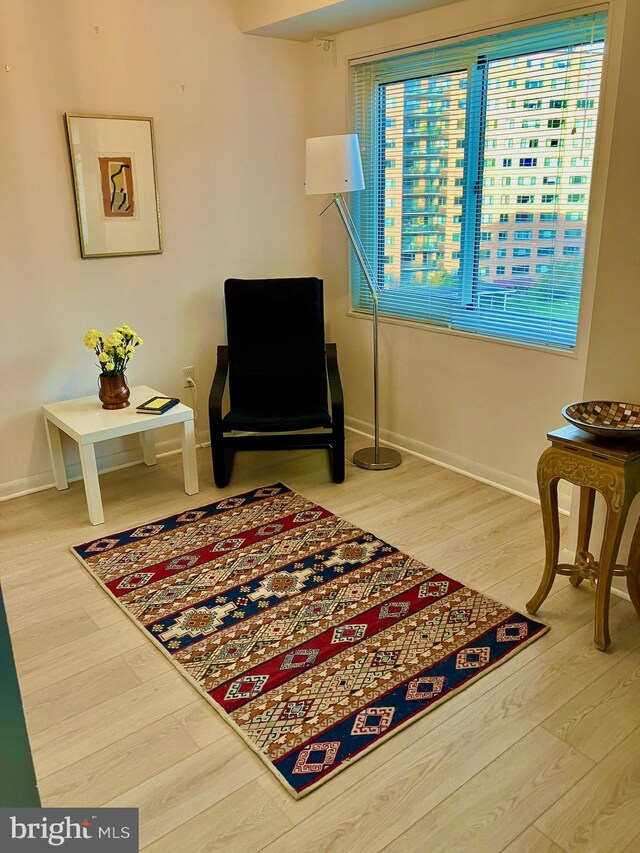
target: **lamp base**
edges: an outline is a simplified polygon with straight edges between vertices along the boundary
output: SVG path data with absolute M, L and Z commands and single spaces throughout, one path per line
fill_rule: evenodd
M 394 468 L 401 464 L 402 458 L 400 453 L 394 449 L 386 447 L 378 447 L 377 462 L 376 459 L 376 451 L 375 447 L 368 447 L 356 451 L 353 457 L 353 463 L 359 467 L 370 470 L 384 470 Z

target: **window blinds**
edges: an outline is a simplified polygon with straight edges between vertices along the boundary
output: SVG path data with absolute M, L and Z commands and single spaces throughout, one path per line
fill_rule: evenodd
M 379 312 L 490 336 L 567 349 L 575 348 L 587 222 L 589 195 L 603 61 L 606 12 L 595 13 L 390 57 L 352 63 L 351 72 L 355 131 L 359 134 L 367 189 L 351 197 L 352 211 L 380 288 Z M 351 269 L 353 304 L 359 310 L 369 309 L 369 293 L 355 263 Z

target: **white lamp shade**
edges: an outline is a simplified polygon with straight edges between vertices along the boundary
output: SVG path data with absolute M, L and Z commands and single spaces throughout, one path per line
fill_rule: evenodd
M 310 138 L 306 139 L 306 161 L 305 194 L 332 194 L 362 190 L 365 186 L 357 134 L 339 135 Z

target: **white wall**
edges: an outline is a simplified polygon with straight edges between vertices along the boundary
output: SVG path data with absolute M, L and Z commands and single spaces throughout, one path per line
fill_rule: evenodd
M 217 344 L 224 342 L 221 286 L 225 277 L 312 274 L 316 271 L 312 217 L 303 193 L 307 45 L 241 35 L 232 15 L 234 0 L 0 0 L 0 163 L 2 169 L 0 251 L 2 386 L 0 461 L 0 495 L 52 482 L 39 408 L 42 403 L 93 393 L 97 389 L 95 360 L 82 344 L 83 331 L 93 326 L 107 331 L 126 321 L 146 339 L 129 368 L 129 384 L 149 384 L 168 394 L 183 395 L 180 367 L 194 364 L 200 389 L 200 429 L 206 429 L 206 403 Z M 63 119 L 64 111 L 154 116 L 165 253 L 144 257 L 81 260 Z M 64 443 L 68 462 L 76 458 L 73 446 Z M 102 446 L 105 455 L 119 447 Z
M 640 193 L 640 166 L 638 161 L 640 132 L 640 112 L 636 107 L 638 87 L 638 45 L 640 38 L 640 2 L 627 3 L 620 69 L 620 78 L 615 115 L 610 165 L 606 191 L 605 210 L 595 298 L 584 384 L 583 399 L 610 399 L 636 402 L 640 400 L 640 258 L 638 254 L 638 236 L 640 232 L 640 208 L 637 203 Z M 633 531 L 640 515 L 640 498 L 637 498 L 630 512 L 618 562 L 625 562 Z M 604 522 L 604 501 L 597 501 L 591 549 L 597 556 Z M 576 496 L 572 508 L 570 546 L 575 546 L 578 501 Z M 624 581 L 617 581 L 615 585 L 624 588 Z
M 585 290 L 578 355 L 570 356 L 388 322 L 381 326 L 381 421 L 383 435 L 429 456 L 531 495 L 536 494 L 535 471 L 538 456 L 547 445 L 546 432 L 563 425 L 561 406 L 582 398 L 588 352 L 588 331 L 598 260 L 599 238 L 616 93 L 624 4 L 616 0 L 600 134 L 594 177 L 590 233 L 585 270 Z M 342 34 L 337 39 L 337 67 L 316 55 L 309 102 L 312 107 L 312 135 L 340 133 L 349 127 L 347 63 L 350 58 L 477 31 L 572 8 L 560 0 L 469 0 Z M 323 216 L 322 249 L 323 272 L 329 296 L 329 320 L 340 347 L 341 367 L 346 388 L 347 414 L 354 425 L 371 423 L 370 321 L 348 316 L 348 289 L 345 239 L 336 220 Z M 597 286 L 604 289 L 617 264 L 615 233 L 608 229 L 603 233 L 609 268 L 600 270 Z M 607 194 L 607 205 L 617 205 L 622 220 L 636 207 L 635 197 L 624 194 L 623 185 Z M 629 67 L 627 85 L 638 85 Z M 568 505 L 568 488 L 563 502 Z

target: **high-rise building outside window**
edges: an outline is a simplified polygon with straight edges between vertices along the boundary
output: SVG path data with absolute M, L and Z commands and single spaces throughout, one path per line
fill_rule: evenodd
M 350 197 L 353 215 L 379 280 L 379 313 L 495 337 L 563 349 L 575 348 L 580 303 L 593 153 L 600 95 L 607 13 L 598 12 L 392 56 L 353 61 L 352 72 L 354 130 L 359 134 L 367 189 Z M 494 240 L 510 250 L 499 257 L 547 257 L 543 264 L 497 264 L 480 245 Z M 356 310 L 370 311 L 370 296 L 356 263 L 352 263 L 352 300 Z M 509 289 L 509 300 L 478 299 L 484 290 Z M 580 228 L 543 227 L 547 223 L 580 222 Z M 499 186 L 512 189 L 510 195 L 489 195 Z M 385 246 L 400 246 L 399 252 L 385 256 Z M 532 224 L 527 232 L 517 228 L 524 222 Z M 517 147 L 531 151 L 518 157 Z M 517 245 L 526 239 L 531 249 Z M 392 147 L 393 160 L 384 155 Z

